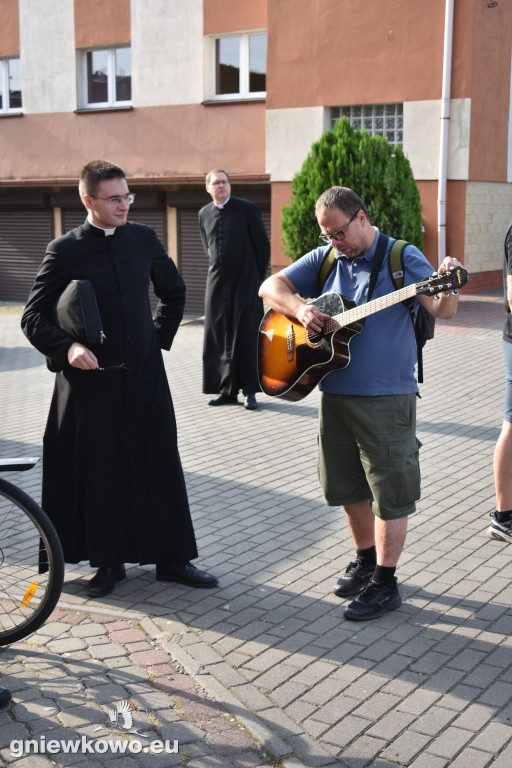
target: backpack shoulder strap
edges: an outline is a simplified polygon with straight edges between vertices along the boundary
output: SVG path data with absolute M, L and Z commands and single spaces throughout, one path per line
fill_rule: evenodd
M 393 244 L 390 253 L 388 264 L 391 278 L 396 290 L 403 288 L 404 284 L 404 251 L 409 242 L 402 240 L 396 240 Z M 409 312 L 413 326 L 415 325 L 415 314 L 414 301 L 411 299 L 407 299 L 402 302 Z
M 335 262 L 335 250 L 332 246 L 325 255 L 320 268 L 318 283 L 319 287 L 319 294 L 322 294 L 324 286 L 328 276 L 332 270 L 334 266 Z
M 404 252 L 406 247 L 409 243 L 403 240 L 396 240 L 393 244 L 391 249 L 388 263 L 389 267 L 390 275 L 396 290 L 403 288 L 405 271 L 404 268 Z M 407 299 L 402 302 L 408 309 L 413 325 L 415 324 L 415 312 L 413 299 Z
M 391 278 L 397 290 L 403 287 L 404 283 L 404 251 L 409 242 L 401 240 L 396 240 L 393 244 L 390 254 L 389 261 L 389 267 Z M 423 365 L 422 348 L 425 342 L 425 338 L 423 338 L 416 317 L 414 300 L 411 298 L 402 302 L 407 309 L 414 329 L 417 349 L 418 382 L 423 384 Z M 418 310 L 418 317 L 422 315 L 422 311 L 429 318 L 428 323 L 433 328 L 433 321 L 427 311 L 421 305 Z M 431 333 L 433 336 L 433 329 Z
M 393 244 L 390 252 L 389 261 L 389 267 L 391 278 L 397 290 L 402 288 L 404 284 L 404 273 L 403 254 L 405 247 L 409 244 L 403 240 L 396 240 Z

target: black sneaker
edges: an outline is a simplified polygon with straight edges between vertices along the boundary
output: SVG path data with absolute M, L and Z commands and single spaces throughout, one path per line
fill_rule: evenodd
M 339 577 L 333 588 L 333 593 L 339 597 L 347 597 L 358 594 L 362 588 L 366 586 L 370 580 L 373 574 L 375 568 L 375 564 L 364 564 L 357 560 L 350 563 L 344 575 Z
M 492 522 L 487 530 L 487 534 L 491 539 L 503 541 L 507 543 L 512 543 L 512 521 L 500 522 L 497 520 L 495 511 L 490 513 Z
M 344 611 L 343 615 L 345 619 L 358 621 L 362 621 L 380 617 L 386 612 L 399 607 L 402 603 L 396 580 L 394 589 L 371 580 L 364 590 L 362 590 L 355 600 L 350 603 Z

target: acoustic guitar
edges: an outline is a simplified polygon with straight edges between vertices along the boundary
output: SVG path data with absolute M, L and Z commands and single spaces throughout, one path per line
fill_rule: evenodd
M 439 293 L 463 288 L 468 279 L 468 274 L 462 267 L 456 267 L 451 270 L 434 275 L 418 283 L 410 285 L 359 306 L 335 292 L 327 292 L 311 302 L 322 312 L 330 316 L 320 334 L 309 333 L 302 325 L 271 309 L 267 311 L 261 322 L 258 338 L 258 372 L 260 387 L 265 394 L 295 401 L 302 399 L 330 372 L 346 367 L 350 362 L 350 340 L 362 331 L 365 317 L 420 294 L 433 296 Z

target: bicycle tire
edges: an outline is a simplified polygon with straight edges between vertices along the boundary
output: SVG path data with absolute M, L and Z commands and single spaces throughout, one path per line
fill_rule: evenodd
M 39 629 L 53 611 L 60 597 L 64 578 L 64 558 L 59 538 L 51 521 L 38 504 L 25 492 L 5 479 L 0 478 L 0 646 L 9 644 L 24 638 Z

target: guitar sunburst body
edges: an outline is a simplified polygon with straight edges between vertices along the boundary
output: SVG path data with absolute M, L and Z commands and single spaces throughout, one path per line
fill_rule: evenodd
M 269 310 L 263 319 L 260 328 L 258 364 L 259 370 L 260 386 L 266 394 L 294 401 L 302 399 L 330 372 L 346 367 L 350 361 L 349 341 L 363 329 L 364 320 L 358 320 L 330 335 L 309 334 L 302 325 L 296 323 L 279 313 Z M 312 302 L 320 311 L 332 317 L 356 306 L 353 302 L 336 293 L 332 292 L 324 294 Z

